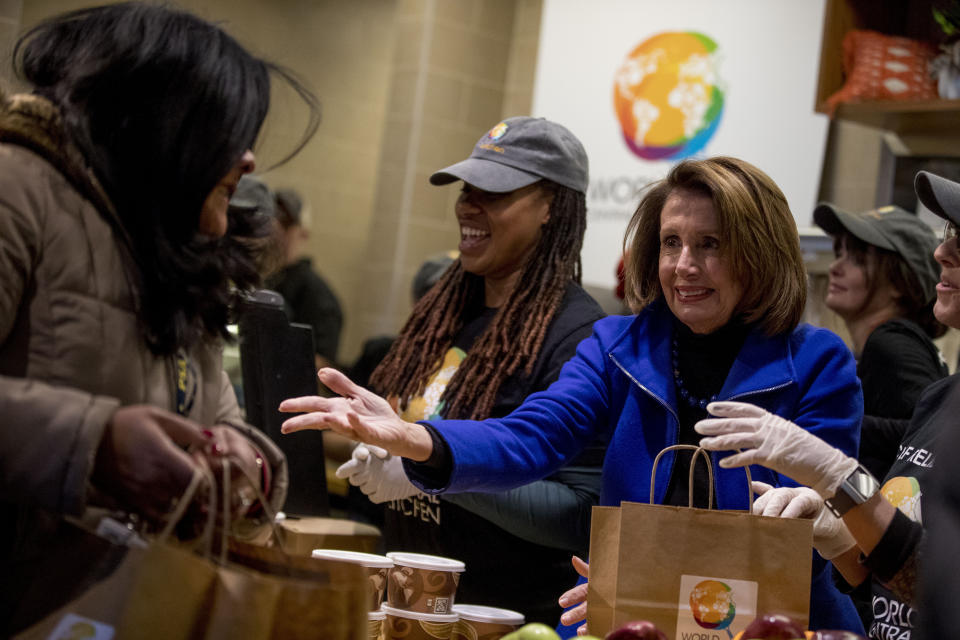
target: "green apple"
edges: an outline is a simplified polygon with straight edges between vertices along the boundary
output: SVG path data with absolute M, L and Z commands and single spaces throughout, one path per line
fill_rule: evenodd
M 541 623 L 530 623 L 502 637 L 502 640 L 560 640 L 559 635 L 550 627 Z

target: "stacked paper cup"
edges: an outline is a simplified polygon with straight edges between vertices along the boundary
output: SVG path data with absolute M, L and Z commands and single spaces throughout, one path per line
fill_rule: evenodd
M 454 626 L 450 640 L 495 640 L 521 627 L 525 621 L 523 614 L 515 611 L 499 608 L 478 605 L 458 604 L 453 607 L 454 612 L 458 615 L 458 620 Z
M 386 556 L 351 551 L 331 549 L 316 549 L 312 551 L 312 557 L 358 564 L 367 570 L 369 585 L 369 612 L 368 617 L 370 633 L 369 640 L 379 640 L 385 615 L 380 610 L 386 586 L 388 570 L 394 566 L 393 560 Z
M 458 616 L 452 611 L 460 575 L 466 568 L 463 562 L 437 556 L 400 552 L 392 552 L 387 554 L 395 565 L 387 571 L 387 603 L 382 606 L 382 611 L 386 614 L 383 630 L 383 640 L 450 640 Z

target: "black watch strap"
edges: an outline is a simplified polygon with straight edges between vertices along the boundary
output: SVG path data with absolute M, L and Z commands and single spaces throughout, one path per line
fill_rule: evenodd
M 861 464 L 843 481 L 832 498 L 825 500 L 825 504 L 839 519 L 852 508 L 869 500 L 880 488 L 879 481 Z

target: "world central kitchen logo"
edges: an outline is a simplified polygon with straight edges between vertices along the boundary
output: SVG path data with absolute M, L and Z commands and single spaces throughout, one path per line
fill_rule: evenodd
M 653 36 L 636 46 L 628 55 L 616 73 L 614 87 L 614 106 L 626 144 L 635 155 L 647 160 L 677 160 L 690 156 L 704 148 L 717 129 L 723 112 L 724 94 L 718 85 L 716 43 L 706 35 L 694 32 L 665 32 Z

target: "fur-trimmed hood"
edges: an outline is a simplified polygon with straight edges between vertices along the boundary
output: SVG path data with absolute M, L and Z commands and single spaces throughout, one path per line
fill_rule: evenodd
M 118 222 L 115 210 L 109 198 L 77 147 L 70 139 L 59 110 L 52 102 L 40 96 L 32 94 L 21 94 L 7 95 L 0 91 L 0 141 L 23 146 L 38 154 L 57 168 L 80 193 L 84 195 L 107 219 L 114 223 Z

